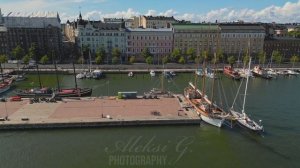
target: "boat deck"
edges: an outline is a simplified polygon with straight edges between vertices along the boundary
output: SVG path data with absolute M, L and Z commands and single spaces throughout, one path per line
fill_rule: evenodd
M 119 99 L 106 97 L 102 98 L 65 99 L 56 103 L 38 103 L 30 104 L 28 98 L 19 102 L 0 102 L 0 117 L 3 118 L 8 115 L 8 121 L 0 121 L 0 129 L 8 129 L 8 127 L 20 128 L 25 127 L 34 128 L 36 124 L 39 127 L 56 127 L 57 124 L 65 124 L 66 128 L 68 124 L 71 128 L 74 123 L 79 124 L 84 124 L 93 123 L 93 125 L 100 123 L 100 125 L 105 126 L 104 122 L 114 125 L 114 121 L 118 126 L 121 121 L 140 121 L 138 122 L 148 121 L 147 125 L 151 125 L 151 121 L 155 121 L 155 123 L 164 125 L 164 122 L 176 123 L 199 123 L 200 119 L 196 112 L 187 108 L 188 104 L 184 99 L 182 95 L 177 95 L 173 98 L 160 97 L 157 99 Z

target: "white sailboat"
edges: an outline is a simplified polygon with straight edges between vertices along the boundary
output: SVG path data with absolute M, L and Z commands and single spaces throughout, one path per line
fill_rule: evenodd
M 253 131 L 263 131 L 263 127 L 262 125 L 257 123 L 248 117 L 249 116 L 245 113 L 245 109 L 246 97 L 247 92 L 249 77 L 249 72 L 247 75 L 245 89 L 243 103 L 242 110 L 243 111 L 239 112 L 233 109 L 233 107 L 237 98 L 237 96 L 239 93 L 240 86 L 239 88 L 236 96 L 232 106 L 230 110 L 231 114 L 236 118 L 238 123 L 242 126 Z M 251 62 L 251 56 L 250 58 L 248 70 L 250 70 Z M 261 123 L 261 120 L 260 121 Z

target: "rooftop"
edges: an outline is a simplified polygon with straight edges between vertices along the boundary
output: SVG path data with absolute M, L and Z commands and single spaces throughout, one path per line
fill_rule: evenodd
M 188 24 L 172 24 L 174 29 L 177 30 L 217 30 L 219 29 L 217 24 L 211 24 L 195 23 L 190 23 Z
M 128 31 L 133 32 L 172 32 L 172 28 L 161 28 L 157 29 L 151 28 L 127 28 Z

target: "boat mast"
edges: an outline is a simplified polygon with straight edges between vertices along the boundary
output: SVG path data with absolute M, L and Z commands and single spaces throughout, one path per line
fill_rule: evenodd
M 52 58 L 54 62 L 55 71 L 57 83 L 57 89 L 60 90 L 60 86 L 59 82 L 58 73 L 57 69 L 56 60 L 53 53 L 53 49 L 52 51 Z
M 77 82 L 75 68 L 74 61 L 72 62 L 73 66 L 73 74 L 75 82 L 75 87 L 77 91 L 78 85 L 77 87 Z
M 164 92 L 164 63 L 163 66 L 163 70 L 161 76 L 161 90 L 163 94 Z
M 4 82 L 4 76 L 2 66 L 1 62 L 0 64 L 1 74 L 2 78 L 2 82 Z
M 242 113 L 245 114 L 245 109 L 246 97 L 248 85 L 249 78 L 250 72 L 251 60 L 251 56 L 249 59 L 248 71 L 247 74 L 246 83 L 244 95 L 243 105 L 242 109 Z M 249 43 L 249 47 L 250 49 L 250 41 Z M 249 49 L 248 50 L 249 52 L 247 53 L 250 53 Z M 250 54 L 249 55 L 250 57 Z
M 40 74 L 38 66 L 38 64 L 36 64 L 36 68 L 38 75 L 39 85 L 41 89 L 42 87 L 42 86 Z
M 89 52 L 89 72 L 91 72 L 91 58 L 90 49 Z

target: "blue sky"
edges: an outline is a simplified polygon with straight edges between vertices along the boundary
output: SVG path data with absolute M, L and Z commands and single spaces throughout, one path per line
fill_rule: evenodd
M 204 0 L 0 0 L 0 7 L 2 8 L 2 12 L 7 13 L 12 11 L 17 12 L 51 11 L 59 13 L 63 21 L 76 19 L 79 11 L 82 11 L 83 16 L 90 19 L 100 19 L 104 17 L 130 17 L 133 15 L 163 15 L 168 16 L 173 15 L 179 19 L 191 20 L 195 22 L 219 20 L 224 21 L 242 20 L 251 21 L 259 21 L 294 22 L 300 22 L 300 0 L 208 0 L 210 1 Z

